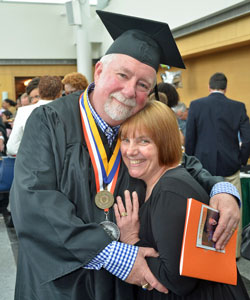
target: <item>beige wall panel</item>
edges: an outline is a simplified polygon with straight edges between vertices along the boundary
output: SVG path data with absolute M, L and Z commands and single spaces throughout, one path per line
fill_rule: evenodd
M 228 86 L 226 95 L 230 98 L 244 102 L 246 106 L 249 117 L 250 115 L 250 46 L 245 46 L 236 49 L 224 51 L 219 53 L 209 54 L 190 59 L 185 60 L 187 69 L 182 71 L 182 76 L 183 88 L 178 89 L 179 94 L 182 101 L 189 105 L 192 100 L 208 95 L 208 82 L 211 75 L 216 72 L 224 72 L 228 79 Z
M 2 92 L 7 90 L 9 98 L 15 100 L 15 77 L 32 77 L 39 76 L 48 75 L 55 76 L 53 75 L 63 76 L 68 73 L 77 71 L 76 65 L 16 65 L 10 66 L 0 66 L 0 96 L 2 99 Z
M 183 37 L 176 39 L 179 48 L 184 60 L 189 57 L 199 54 L 204 53 L 214 52 L 220 50 L 220 49 L 237 47 L 237 45 L 242 45 L 250 43 L 250 15 L 246 15 L 248 16 L 243 17 L 219 24 L 219 25 L 211 27 Z

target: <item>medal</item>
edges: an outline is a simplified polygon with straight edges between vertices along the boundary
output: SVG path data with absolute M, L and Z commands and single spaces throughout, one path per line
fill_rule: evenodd
M 112 193 L 106 190 L 101 190 L 103 191 L 98 192 L 95 197 L 95 203 L 98 208 L 103 209 L 107 209 L 113 206 L 114 202 L 114 197 Z
M 114 223 L 107 220 L 104 221 L 100 223 L 100 224 L 106 232 L 111 238 L 114 241 L 118 241 L 120 236 L 120 231 L 117 225 Z
M 88 89 L 86 89 L 79 99 L 83 131 L 94 172 L 96 185 L 95 205 L 104 211 L 105 221 L 101 222 L 100 224 L 113 241 L 118 241 L 120 236 L 120 230 L 116 224 L 108 220 L 109 208 L 113 207 L 114 201 L 114 196 L 113 196 L 117 180 L 121 161 L 120 139 L 118 139 L 113 153 L 110 159 L 108 159 L 100 134 L 91 112 L 88 101 L 87 95 Z

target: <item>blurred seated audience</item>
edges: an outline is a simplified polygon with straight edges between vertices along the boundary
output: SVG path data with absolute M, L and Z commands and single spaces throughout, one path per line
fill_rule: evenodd
M 73 72 L 66 75 L 65 76 L 62 81 L 64 88 L 65 94 L 67 95 L 80 90 L 85 90 L 89 84 L 88 81 L 84 75 L 80 73 L 76 72 Z
M 41 105 L 45 105 L 58 98 L 62 95 L 63 86 L 61 80 L 60 76 L 44 76 L 40 78 L 38 88 L 37 95 L 40 95 L 38 102 L 32 105 L 29 105 L 19 108 L 14 122 L 13 128 L 8 141 L 7 146 L 7 153 L 10 155 L 16 155 L 21 141 L 27 120 L 33 110 Z
M 7 137 L 9 137 L 12 129 L 12 120 L 13 114 L 8 110 L 6 110 L 2 112 L 2 120 L 5 126 L 6 130 Z
M 1 115 L 0 118 L 0 156 L 5 156 L 6 154 L 6 148 L 7 138 L 6 129 L 3 121 Z

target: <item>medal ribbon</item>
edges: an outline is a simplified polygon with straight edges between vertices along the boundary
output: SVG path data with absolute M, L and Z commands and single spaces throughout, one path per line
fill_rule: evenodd
M 108 161 L 105 149 L 95 122 L 90 110 L 87 99 L 87 88 L 84 93 L 80 97 L 79 101 L 81 116 L 82 124 L 84 135 L 87 145 L 91 160 L 94 170 L 97 192 L 103 189 L 103 182 L 107 184 L 107 188 L 112 194 L 114 191 L 118 176 L 121 158 L 120 145 L 120 139 L 118 139 L 112 156 L 109 161 Z

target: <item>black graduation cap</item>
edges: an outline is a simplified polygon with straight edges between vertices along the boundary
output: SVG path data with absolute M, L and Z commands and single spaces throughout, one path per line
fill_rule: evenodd
M 117 53 L 128 55 L 154 68 L 157 73 L 159 64 L 164 64 L 181 68 L 185 68 L 183 61 L 169 27 L 166 23 L 130 16 L 97 10 L 97 13 L 114 41 L 113 43 L 107 51 L 106 54 Z

